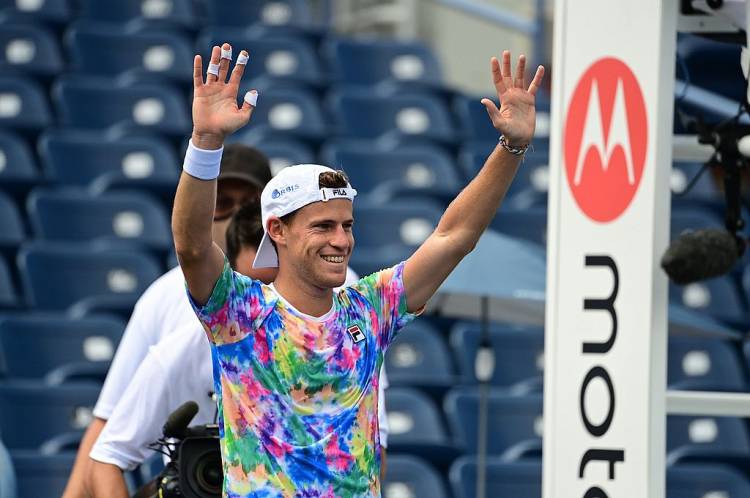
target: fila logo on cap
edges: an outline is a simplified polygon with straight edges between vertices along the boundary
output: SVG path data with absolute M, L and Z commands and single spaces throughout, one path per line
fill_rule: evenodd
M 355 343 L 359 343 L 366 338 L 358 325 L 354 325 L 347 328 L 347 330 L 352 339 Z

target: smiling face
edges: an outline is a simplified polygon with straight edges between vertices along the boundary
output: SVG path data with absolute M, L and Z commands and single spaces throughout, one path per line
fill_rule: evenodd
M 346 278 L 348 262 L 354 245 L 352 230 L 353 222 L 352 202 L 345 199 L 337 199 L 326 202 L 315 202 L 296 211 L 287 224 L 277 218 L 269 221 L 270 232 L 276 243 L 281 268 L 288 267 L 298 279 L 310 285 L 320 288 L 335 288 L 343 285 Z

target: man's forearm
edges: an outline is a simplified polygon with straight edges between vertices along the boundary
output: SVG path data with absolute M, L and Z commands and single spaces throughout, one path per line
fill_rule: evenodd
M 104 419 L 94 418 L 85 433 L 80 443 L 75 462 L 65 489 L 61 498 L 87 498 L 91 496 L 89 489 L 87 487 L 87 475 L 91 461 L 88 456 L 93 446 L 106 423 Z
M 172 228 L 175 246 L 178 256 L 186 260 L 204 255 L 209 251 L 213 243 L 211 230 L 216 200 L 216 180 L 202 180 L 183 172 L 180 179 L 175 196 L 172 221 Z M 194 134 L 191 138 L 192 145 L 199 149 L 210 151 L 221 149 L 223 142 L 220 137 L 210 137 Z
M 493 151 L 478 174 L 463 190 L 454 200 L 445 211 L 436 230 L 437 235 L 449 236 L 456 247 L 463 248 L 468 252 L 476 243 L 493 218 L 511 184 L 520 164 L 520 157 L 511 154 L 498 145 Z
M 93 498 L 128 498 L 129 496 L 122 470 L 118 467 L 114 465 L 91 460 L 89 467 L 89 486 Z

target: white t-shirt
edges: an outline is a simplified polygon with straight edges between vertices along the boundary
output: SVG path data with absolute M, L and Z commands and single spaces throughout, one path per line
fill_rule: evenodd
M 96 404 L 93 411 L 94 416 L 108 420 L 135 374 L 138 367 L 148 353 L 150 346 L 156 345 L 165 335 L 178 329 L 180 324 L 187 322 L 201 326 L 193 311 L 186 296 L 184 278 L 179 265 L 167 272 L 152 283 L 138 300 L 122 337 Z
M 214 390 L 210 347 L 200 323 L 184 323 L 154 346 L 150 347 L 147 356 L 141 363 L 90 452 L 90 457 L 95 460 L 115 465 L 124 470 L 133 470 L 154 452 L 147 447 L 162 436 L 162 428 L 168 417 L 175 409 L 190 399 L 198 404 L 199 412 L 189 425 L 200 425 L 214 422 L 217 407 L 211 396 Z
M 161 429 L 169 414 L 187 400 L 197 401 L 201 410 L 192 425 L 207 423 L 200 421 L 207 410 L 203 408 L 204 385 L 213 390 L 210 350 L 205 333 L 189 303 L 185 289 L 184 277 L 179 267 L 175 267 L 153 282 L 139 299 L 119 345 L 93 413 L 97 417 L 108 421 L 90 455 L 95 460 L 114 464 L 123 469 L 133 468 L 153 452 L 145 446 L 161 437 Z M 385 407 L 384 390 L 389 384 L 383 367 L 380 372 L 378 413 L 381 445 L 387 447 L 388 425 Z M 345 285 L 358 281 L 357 274 L 349 268 Z M 165 373 L 176 382 L 163 384 L 157 378 L 166 378 Z M 168 354 L 179 349 L 187 360 Z M 196 365 L 204 358 L 203 371 L 187 365 Z M 163 400 L 174 400 L 184 398 L 180 401 L 163 405 Z M 127 442 L 128 438 L 138 442 L 139 447 Z M 164 358 L 152 358 L 161 354 Z M 213 413 L 208 420 L 213 420 Z

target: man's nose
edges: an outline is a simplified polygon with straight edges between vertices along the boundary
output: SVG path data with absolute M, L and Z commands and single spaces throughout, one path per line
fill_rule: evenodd
M 342 248 L 346 248 L 349 244 L 349 237 L 347 232 L 342 226 L 338 226 L 335 231 L 330 241 L 330 244 L 335 247 Z

